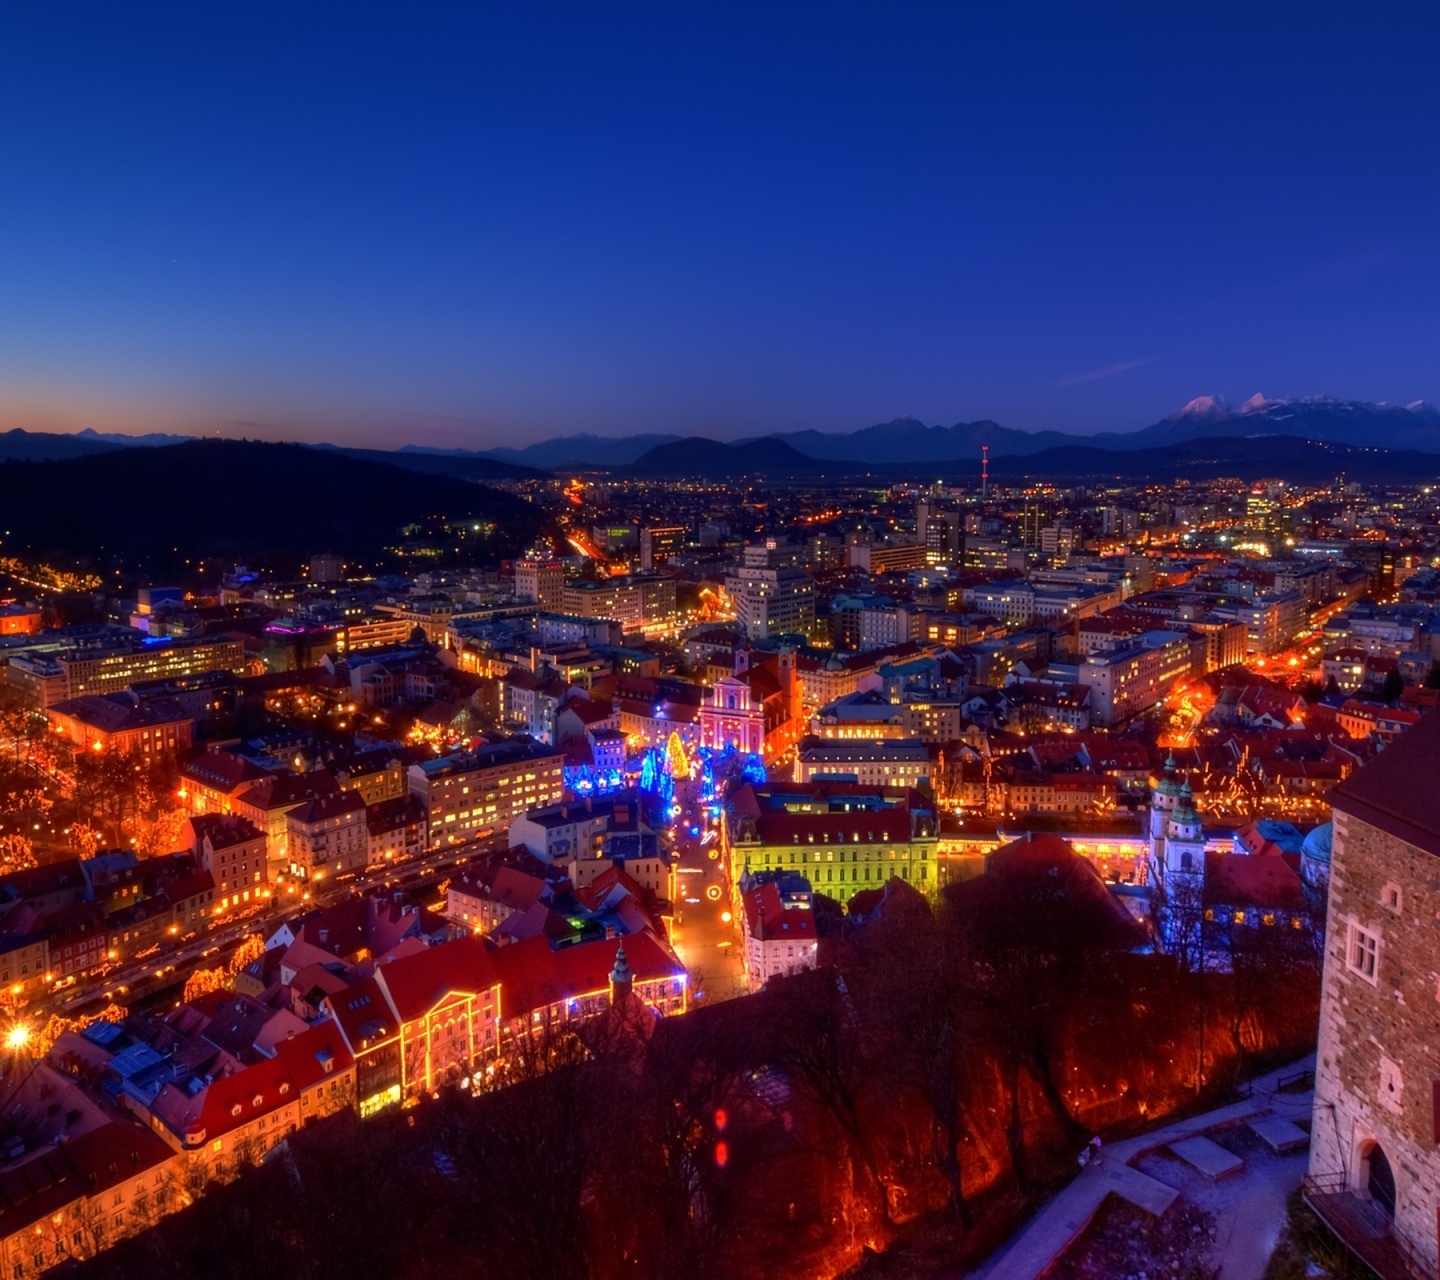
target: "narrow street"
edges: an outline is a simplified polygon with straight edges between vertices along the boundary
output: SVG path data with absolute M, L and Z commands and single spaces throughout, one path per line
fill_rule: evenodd
M 710 818 L 700 801 L 696 784 L 676 788 L 676 799 L 683 811 L 675 821 L 676 888 L 675 923 L 672 939 L 676 952 L 691 974 L 692 998 L 699 1002 L 729 999 L 747 992 L 741 948 L 743 943 L 738 920 L 725 918 L 734 912 L 727 872 L 720 859 L 719 818 Z

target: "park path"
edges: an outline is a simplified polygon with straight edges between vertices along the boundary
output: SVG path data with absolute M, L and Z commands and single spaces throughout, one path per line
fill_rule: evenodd
M 1104 1147 L 1100 1161 L 1092 1161 L 985 1262 L 968 1274 L 971 1280 L 1038 1280 L 1094 1217 L 1105 1197 L 1113 1192 L 1151 1213 L 1164 1213 L 1180 1193 L 1163 1182 L 1130 1167 L 1130 1163 L 1146 1153 L 1215 1129 L 1272 1115 L 1292 1120 L 1310 1117 L 1311 1093 L 1283 1094 L 1278 1091 L 1279 1079 L 1314 1068 L 1314 1055 L 1251 1081 L 1249 1097 L 1209 1112 L 1163 1126 Z M 1221 1275 L 1230 1280 L 1248 1280 L 1264 1271 L 1255 1272 L 1250 1262 L 1264 1248 L 1274 1210 L 1276 1223 L 1283 1219 L 1284 1195 L 1280 1195 L 1277 1209 L 1272 1208 L 1278 1187 L 1237 1217 L 1224 1251 Z

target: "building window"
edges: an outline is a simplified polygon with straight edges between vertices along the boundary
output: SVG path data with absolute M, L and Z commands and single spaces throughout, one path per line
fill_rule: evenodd
M 1381 903 L 1389 910 L 1398 914 L 1401 908 L 1401 890 L 1397 883 L 1392 882 L 1386 884 L 1381 892 Z
M 1378 957 L 1380 946 L 1379 935 L 1352 923 L 1348 929 L 1346 959 L 1348 968 L 1373 984 L 1378 985 Z

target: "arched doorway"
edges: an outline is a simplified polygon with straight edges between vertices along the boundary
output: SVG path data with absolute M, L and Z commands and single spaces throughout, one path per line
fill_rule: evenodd
M 1396 1187 L 1393 1171 L 1383 1148 L 1377 1143 L 1371 1147 L 1367 1155 L 1368 1173 L 1366 1187 L 1371 1200 L 1390 1217 L 1394 1217 L 1396 1202 Z

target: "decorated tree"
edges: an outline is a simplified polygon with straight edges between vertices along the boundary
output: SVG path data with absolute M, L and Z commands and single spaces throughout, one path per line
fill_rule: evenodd
M 71 825 L 68 832 L 71 845 L 83 858 L 93 857 L 102 844 L 102 832 L 83 820 Z
M 0 836 L 0 872 L 9 873 L 33 867 L 37 865 L 31 840 L 22 833 L 16 832 Z
M 122 1022 L 127 1015 L 126 1009 L 112 1002 L 96 1014 L 88 1016 L 82 1021 L 54 1012 L 36 1033 L 30 1043 L 30 1050 L 35 1058 L 42 1058 L 48 1054 L 63 1033 L 70 1031 L 79 1031 L 95 1021 Z
M 258 934 L 250 934 L 243 939 L 228 963 L 231 976 L 237 974 L 249 965 L 264 955 L 265 951 L 264 939 Z
M 209 969 L 197 969 L 191 973 L 185 984 L 182 997 L 183 1001 L 189 1002 L 213 991 L 228 989 L 229 975 L 223 966 Z
M 665 757 L 665 769 L 672 780 L 683 780 L 690 778 L 692 772 L 690 760 L 683 742 L 678 731 L 672 731 L 667 742 Z

